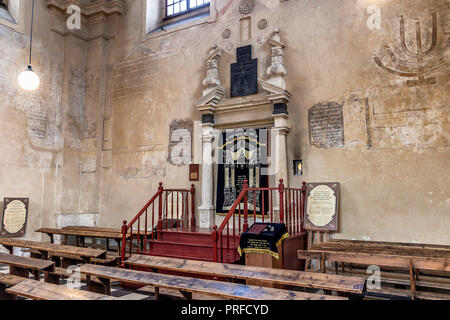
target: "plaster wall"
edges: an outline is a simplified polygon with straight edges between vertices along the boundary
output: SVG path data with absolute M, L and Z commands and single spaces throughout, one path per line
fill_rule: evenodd
M 415 46 L 414 18 L 420 18 L 424 47 L 431 43 L 431 14 L 436 11 L 438 18 L 438 44 L 443 47 L 448 37 L 448 3 L 444 1 L 366 1 L 292 0 L 281 2 L 277 0 L 260 0 L 249 15 L 239 14 L 239 1 L 216 0 L 217 19 L 190 27 L 169 29 L 144 35 L 138 32 L 148 22 L 138 18 L 146 7 L 144 2 L 130 0 L 109 59 L 113 68 L 114 93 L 110 91 L 111 129 L 111 166 L 107 169 L 109 176 L 106 216 L 110 225 L 119 225 L 124 217 L 130 219 L 156 190 L 158 180 L 167 186 L 188 187 L 188 166 L 179 167 L 168 162 L 169 125 L 172 120 L 185 119 L 200 121 L 201 115 L 194 110 L 195 103 L 202 95 L 202 81 L 205 76 L 204 60 L 210 47 L 215 44 L 224 49 L 219 68 L 220 78 L 229 98 L 230 64 L 235 62 L 235 48 L 252 43 L 254 57 L 258 59 L 259 78 L 266 79 L 264 72 L 270 62 L 270 46 L 264 41 L 276 27 L 280 29 L 282 40 L 286 45 L 285 56 L 288 89 L 294 97 L 289 106 L 291 132 L 288 136 L 288 160 L 291 186 L 300 186 L 302 181 L 315 182 L 339 181 L 341 185 L 340 229 L 335 237 L 395 241 L 410 241 L 448 243 L 450 239 L 450 191 L 447 182 L 450 171 L 449 160 L 449 64 L 443 64 L 432 73 L 436 84 L 413 87 L 406 86 L 407 78 L 388 73 L 376 65 L 372 57 L 386 55 L 386 44 L 400 52 L 399 15 L 405 16 L 407 45 L 414 50 Z M 317 103 L 336 101 L 344 107 L 344 145 L 338 148 L 324 149 L 311 145 L 309 139 L 308 109 Z M 380 29 L 367 27 L 371 16 L 367 10 L 370 5 L 378 5 L 381 13 Z M 292 160 L 299 158 L 304 160 L 305 174 L 301 177 L 292 176 Z M 267 28 L 259 29 L 257 25 L 261 19 L 267 19 Z M 250 122 L 255 117 L 249 114 L 238 120 Z M 221 35 L 227 28 L 232 32 L 227 40 Z M 196 182 L 197 195 L 201 194 L 201 186 Z M 366 120 L 366 108 L 370 116 Z
M 258 0 L 255 9 L 248 15 L 240 14 L 238 0 L 217 0 L 212 3 L 214 11 L 208 19 L 146 34 L 145 30 L 152 23 L 145 19 L 147 0 L 128 0 L 121 14 L 83 14 L 83 28 L 77 32 L 68 32 L 65 26 L 65 14 L 48 5 L 55 1 L 37 1 L 33 66 L 41 78 L 41 87 L 34 93 L 25 93 L 17 87 L 17 76 L 27 63 L 28 28 L 29 14 L 25 15 L 23 32 L 0 24 L 0 126 L 3 130 L 0 136 L 0 197 L 30 197 L 30 205 L 27 238 L 40 238 L 32 231 L 41 226 L 65 225 L 64 214 L 71 221 L 86 221 L 72 214 L 84 214 L 103 227 L 119 227 L 123 219 L 130 220 L 155 192 L 159 181 L 168 187 L 186 188 L 190 187 L 188 166 L 169 162 L 170 123 L 177 120 L 201 121 L 201 114 L 195 110 L 195 103 L 202 95 L 206 69 L 204 60 L 214 43 L 225 50 L 219 65 L 220 78 L 228 99 L 230 86 L 230 64 L 236 61 L 235 49 L 252 43 L 254 58 L 258 58 L 259 79 L 268 79 L 264 72 L 270 63 L 270 47 L 265 40 L 276 27 L 280 29 L 282 42 L 286 44 L 285 57 L 287 89 L 294 95 L 288 107 L 290 131 L 287 141 L 290 186 L 297 187 L 303 182 L 341 182 L 340 230 L 335 237 L 392 241 L 450 243 L 450 190 L 447 179 L 450 175 L 449 63 L 440 63 L 438 57 L 448 58 L 449 51 L 442 50 L 450 34 L 448 0 L 340 0 Z M 435 78 L 435 84 L 408 87 L 405 81 L 413 79 L 386 72 L 373 61 L 375 56 L 387 61 L 386 44 L 401 56 L 399 16 L 404 15 L 407 46 L 416 49 L 414 18 L 420 18 L 424 48 L 431 46 L 431 12 L 437 13 L 437 31 L 436 68 L 427 78 Z M 308 110 L 317 103 L 337 102 L 342 106 L 344 119 L 344 145 L 330 149 L 318 148 L 310 143 Z M 380 9 L 380 29 L 367 27 L 371 15 L 366 8 L 376 4 Z M 303 158 L 305 170 L 303 177 L 292 176 L 292 160 Z M 201 159 L 200 136 L 193 136 L 192 154 Z M 251 123 L 259 114 L 249 112 L 238 121 Z M 200 205 L 201 185 L 195 181 L 197 201 Z M 258 21 L 267 19 L 267 27 L 259 29 Z M 227 28 L 230 32 L 228 39 L 222 35 Z

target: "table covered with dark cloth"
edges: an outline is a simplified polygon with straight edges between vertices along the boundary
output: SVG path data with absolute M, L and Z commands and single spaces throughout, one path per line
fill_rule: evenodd
M 254 223 L 248 230 L 241 235 L 238 250 L 241 257 L 243 253 L 265 253 L 270 255 L 279 260 L 278 250 L 277 247 L 289 236 L 285 224 L 279 223 Z

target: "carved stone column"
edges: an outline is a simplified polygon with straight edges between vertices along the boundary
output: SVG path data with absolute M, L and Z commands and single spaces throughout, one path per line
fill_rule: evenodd
M 266 73 L 270 78 L 266 80 L 259 80 L 263 90 L 268 93 L 267 98 L 272 102 L 273 106 L 274 129 L 276 133 L 275 167 L 276 182 L 283 178 L 286 188 L 289 184 L 289 179 L 286 137 L 289 132 L 287 103 L 289 102 L 292 96 L 286 89 L 286 82 L 284 78 L 287 73 L 287 71 L 284 65 L 283 57 L 285 45 L 281 42 L 279 29 L 275 29 L 267 42 L 272 46 L 271 55 L 271 64 L 267 69 Z
M 209 228 L 213 226 L 215 221 L 215 209 L 213 203 L 213 162 L 212 149 L 214 137 L 213 134 L 214 119 L 213 115 L 204 115 L 202 120 L 203 124 L 202 143 L 202 193 L 202 205 L 198 208 L 199 212 L 199 226 L 202 228 Z
M 287 107 L 286 103 L 280 102 L 282 103 L 275 103 L 273 115 L 274 119 L 274 128 L 276 136 L 276 152 L 275 163 L 277 167 L 276 174 L 276 179 L 277 183 L 280 179 L 283 179 L 285 186 L 289 186 L 289 174 L 288 170 L 287 147 L 287 143 L 286 138 L 290 130 L 288 123 L 288 116 Z
M 208 56 L 205 61 L 206 65 L 206 76 L 203 82 L 204 89 L 202 98 L 197 101 L 196 106 L 197 110 L 202 112 L 202 125 L 203 129 L 202 136 L 202 201 L 201 205 L 198 209 L 199 215 L 199 226 L 202 228 L 211 228 L 215 222 L 215 208 L 213 204 L 214 177 L 213 172 L 213 157 L 212 153 L 214 136 L 213 132 L 214 128 L 214 107 L 225 97 L 225 90 L 221 85 L 218 66 L 223 50 L 215 45 L 208 51 Z

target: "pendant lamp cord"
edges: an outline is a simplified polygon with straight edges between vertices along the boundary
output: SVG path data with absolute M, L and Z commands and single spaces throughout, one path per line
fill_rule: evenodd
M 32 52 L 32 46 L 33 34 L 33 30 L 34 12 L 34 8 L 35 0 L 32 0 L 32 11 L 31 22 L 30 39 L 30 49 L 29 62 L 29 66 L 31 66 Z

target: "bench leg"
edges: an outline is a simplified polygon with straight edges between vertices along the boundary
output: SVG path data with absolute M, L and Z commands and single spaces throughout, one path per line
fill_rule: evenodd
M 44 280 L 47 284 L 48 283 L 59 285 L 60 283 L 60 276 L 52 273 L 50 272 L 45 272 L 44 275 Z
M 17 296 L 12 294 L 6 293 L 6 285 L 4 284 L 0 284 L 0 301 L 7 300 L 18 300 L 18 298 Z
M 187 292 L 183 291 L 180 290 L 180 292 L 186 300 L 192 300 L 192 294 L 191 292 Z
M 159 300 L 159 287 L 155 287 L 155 299 L 158 300 Z
M 110 296 L 111 294 L 111 283 L 110 279 L 102 278 L 98 278 L 100 282 L 104 285 L 104 288 L 105 294 Z
M 411 299 L 414 300 L 415 300 L 416 287 L 415 278 L 414 266 L 412 260 L 410 260 L 409 270 L 410 274 L 410 278 L 411 284 L 410 283 L 411 289 Z
M 325 255 L 326 254 L 322 253 L 321 264 L 321 269 L 322 273 L 326 273 L 326 262 Z
M 87 275 L 86 277 L 88 290 L 89 291 L 101 294 L 111 295 L 111 288 L 109 279 L 105 279 L 97 278 L 99 279 L 101 283 L 98 283 L 91 280 L 91 276 Z
M 55 266 L 57 267 L 61 267 L 62 264 L 61 260 L 62 260 L 61 258 L 56 256 L 52 256 L 51 259 L 51 260 L 55 262 Z
M 40 270 L 34 270 L 33 273 L 34 277 L 36 281 L 40 281 Z

